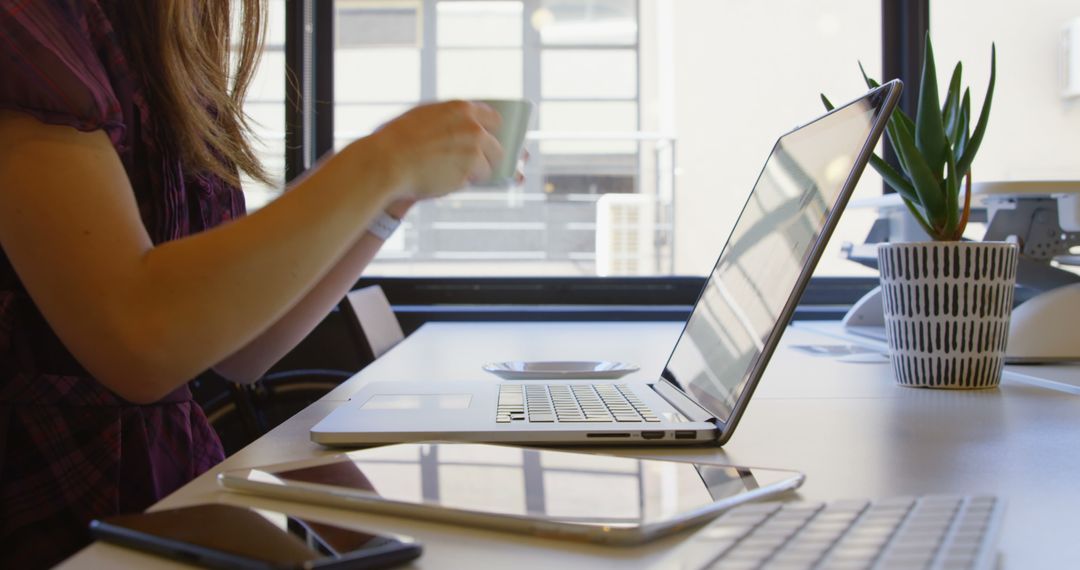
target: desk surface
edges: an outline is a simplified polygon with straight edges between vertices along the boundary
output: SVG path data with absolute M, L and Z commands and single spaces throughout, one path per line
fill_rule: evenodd
M 824 500 L 936 493 L 992 493 L 1008 501 L 1000 545 L 1003 568 L 1080 567 L 1080 541 L 1075 540 L 1080 514 L 1080 395 L 1051 385 L 1038 385 L 1009 374 L 998 390 L 950 392 L 901 388 L 893 383 L 887 362 L 850 363 L 800 350 L 801 345 L 836 345 L 844 342 L 806 327 L 789 328 L 733 439 L 722 448 L 638 449 L 634 453 L 663 457 L 694 457 L 745 465 L 793 468 L 807 473 L 807 481 L 793 499 Z M 221 491 L 213 479 L 221 471 L 318 456 L 329 452 L 308 440 L 308 429 L 368 380 L 488 378 L 479 368 L 488 361 L 508 359 L 604 359 L 637 362 L 642 377 L 656 378 L 682 326 L 675 323 L 433 323 L 427 325 L 330 394 L 158 504 L 156 509 L 213 501 L 274 507 L 328 522 L 412 535 L 424 544 L 426 554 L 414 564 L 428 568 L 501 565 L 518 568 L 667 568 L 686 533 L 640 547 L 622 548 L 572 543 L 261 499 Z M 174 564 L 110 545 L 94 544 L 67 561 L 64 568 L 94 568 L 124 565 L 168 568 Z M 1080 368 L 1056 367 L 1055 374 L 1080 377 Z

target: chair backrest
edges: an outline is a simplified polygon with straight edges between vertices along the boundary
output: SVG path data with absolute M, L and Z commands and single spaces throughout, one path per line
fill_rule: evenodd
M 352 311 L 355 322 L 366 341 L 373 357 L 377 358 L 398 343 L 404 338 L 403 331 L 385 295 L 380 286 L 374 285 L 351 291 L 347 294 L 347 305 Z

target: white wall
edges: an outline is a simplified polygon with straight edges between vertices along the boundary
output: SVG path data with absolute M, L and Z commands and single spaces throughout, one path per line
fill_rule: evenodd
M 941 0 L 931 3 L 931 24 L 940 84 L 946 85 L 956 60 L 964 61 L 964 83 L 972 86 L 973 112 L 981 108 L 989 75 L 991 42 L 997 45 L 997 82 L 987 133 L 972 169 L 975 180 L 1080 179 L 1080 98 L 1065 100 L 1060 95 L 1059 71 L 1062 28 L 1067 21 L 1080 17 L 1080 3 L 1076 0 L 1029 0 L 1022 2 L 1011 0 Z
M 679 174 L 676 199 L 676 274 L 703 274 L 711 267 L 777 136 L 824 112 L 818 93 L 826 92 L 835 104 L 849 100 L 866 91 L 856 63 L 861 59 L 871 75 L 880 76 L 880 3 L 861 0 L 771 0 L 763 3 L 738 0 L 679 0 L 669 2 L 673 61 L 673 105 L 678 144 Z M 830 252 L 822 262 L 835 267 L 830 273 L 858 272 L 860 268 Z M 860 241 L 872 218 L 868 213 L 850 215 L 856 227 L 843 230 Z M 868 171 L 859 193 L 881 193 L 880 178 Z

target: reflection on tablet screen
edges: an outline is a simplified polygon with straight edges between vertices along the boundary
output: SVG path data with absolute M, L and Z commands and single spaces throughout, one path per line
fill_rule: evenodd
M 340 462 L 271 473 L 280 480 L 337 486 L 375 494 L 388 501 L 435 505 L 446 508 L 496 514 L 535 517 L 593 525 L 624 526 L 659 522 L 776 481 L 760 481 L 748 469 L 545 450 L 470 444 L 416 444 L 367 449 L 340 456 Z M 776 480 L 791 473 L 764 471 Z

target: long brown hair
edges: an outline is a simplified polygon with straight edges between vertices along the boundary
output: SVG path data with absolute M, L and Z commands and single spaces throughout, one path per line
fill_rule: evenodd
M 266 27 L 266 0 L 121 0 L 120 5 L 131 11 L 132 29 L 126 31 L 131 58 L 146 81 L 155 118 L 163 121 L 186 169 L 196 174 L 213 174 L 238 187 L 240 172 L 268 184 L 269 179 L 248 138 L 252 130 L 241 105 L 262 51 Z M 230 66 L 230 51 L 235 39 L 236 61 Z

